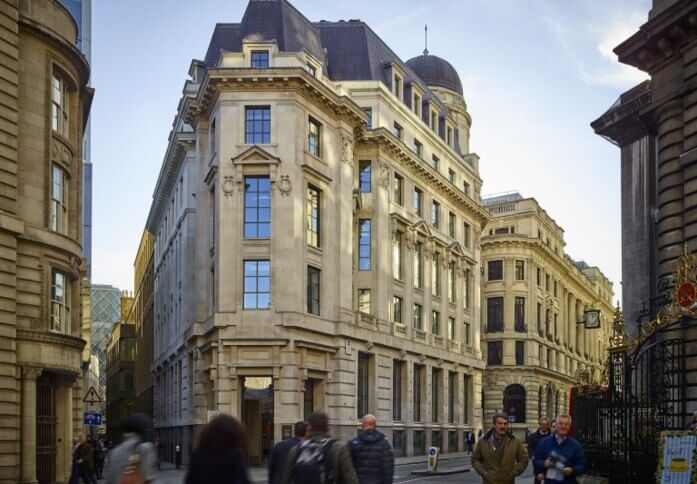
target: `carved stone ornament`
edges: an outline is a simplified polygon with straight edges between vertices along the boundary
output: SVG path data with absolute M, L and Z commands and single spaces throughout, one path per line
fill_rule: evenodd
M 281 175 L 279 181 L 277 182 L 278 188 L 282 196 L 289 196 L 292 190 L 292 184 L 288 175 Z
M 353 167 L 354 152 L 353 154 L 353 141 L 351 137 L 342 134 L 342 149 L 341 160 Z
M 409 227 L 406 232 L 406 236 L 405 243 L 406 248 L 410 250 L 414 248 L 416 241 L 417 236 L 416 232 L 413 228 Z
M 387 163 L 383 161 L 379 161 L 378 166 L 378 184 L 385 188 L 389 188 L 390 184 L 389 167 Z
M 222 189 L 226 197 L 232 196 L 233 193 L 235 188 L 235 184 L 234 177 L 232 176 L 225 176 L 222 185 Z
M 25 380 L 35 380 L 40 376 L 42 372 L 42 368 L 32 367 L 22 367 L 22 378 Z

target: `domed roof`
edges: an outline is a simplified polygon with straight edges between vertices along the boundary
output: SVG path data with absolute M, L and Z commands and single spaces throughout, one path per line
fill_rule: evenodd
M 437 56 L 428 54 L 423 54 L 407 61 L 406 64 L 429 86 L 435 86 L 449 89 L 463 95 L 462 83 L 456 70 L 449 62 Z

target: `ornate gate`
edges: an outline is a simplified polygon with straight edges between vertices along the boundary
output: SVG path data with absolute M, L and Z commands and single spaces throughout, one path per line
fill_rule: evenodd
M 56 480 L 56 422 L 55 374 L 49 373 L 43 373 L 37 380 L 36 436 L 36 476 L 39 484 L 54 484 Z

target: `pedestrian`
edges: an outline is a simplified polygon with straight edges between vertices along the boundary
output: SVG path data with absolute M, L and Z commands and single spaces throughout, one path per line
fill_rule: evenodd
M 528 455 L 531 460 L 534 460 L 535 451 L 541 440 L 549 436 L 550 436 L 550 423 L 548 417 L 544 416 L 538 420 L 538 428 L 535 432 L 530 434 L 527 439 L 528 449 Z M 544 469 L 534 469 L 534 482 L 538 481 L 537 477 Z
M 478 432 L 477 440 L 480 440 L 482 438 L 483 430 L 480 428 Z
M 492 418 L 493 427 L 478 442 L 472 460 L 472 465 L 477 473 L 482 477 L 484 484 L 514 484 L 515 478 L 526 470 L 528 463 L 528 458 L 521 440 L 517 438 L 508 431 L 508 415 L 501 413 L 497 413 Z
M 321 412 L 313 412 L 306 419 L 308 437 L 290 451 L 284 471 L 282 484 L 359 484 L 347 447 L 329 435 L 329 427 L 327 415 Z
M 249 484 L 244 454 L 246 450 L 246 433 L 244 427 L 237 419 L 225 414 L 220 414 L 207 423 L 202 429 L 193 453 L 184 484 Z
M 581 444 L 575 439 L 569 436 L 572 420 L 569 415 L 563 414 L 556 417 L 556 429 L 553 434 L 543 439 L 536 448 L 534 458 L 534 468 L 542 471 L 537 474 L 537 480 L 543 480 L 547 484 L 559 482 L 568 483 L 577 483 L 577 477 L 583 474 L 586 469 L 586 458 Z
M 156 451 L 157 461 L 157 468 L 158 472 L 160 470 L 161 462 L 161 444 L 159 438 L 156 438 L 154 442 L 155 447 Z
M 156 451 L 152 442 L 148 442 L 147 438 L 151 425 L 150 418 L 142 414 L 135 414 L 126 418 L 121 424 L 124 433 L 122 442 L 108 452 L 105 460 L 104 477 L 107 484 L 120 484 L 124 482 L 149 483 L 154 483 L 158 481 L 156 468 Z
M 78 484 L 79 477 L 79 466 L 77 462 L 77 454 L 80 444 L 80 436 L 73 438 L 71 451 L 72 461 L 71 473 L 69 481 L 69 484 Z
M 384 434 L 377 430 L 377 421 L 375 416 L 368 414 L 361 419 L 361 433 L 349 442 L 348 447 L 351 458 L 358 480 L 359 484 L 392 484 L 394 472 L 394 455 L 391 447 Z
M 469 455 L 472 455 L 473 451 L 473 447 L 475 442 L 475 436 L 474 431 L 469 431 L 466 437 L 467 451 Z
M 275 445 L 271 453 L 268 471 L 268 480 L 269 484 L 281 484 L 287 458 L 290 450 L 301 442 L 305 438 L 307 425 L 304 421 L 297 421 L 294 426 L 294 436 L 290 438 L 283 440 Z
M 176 469 L 180 469 L 182 460 L 182 457 L 181 446 L 178 442 L 175 446 L 175 463 Z
M 77 459 L 76 461 L 78 469 L 77 473 L 84 484 L 97 484 L 94 474 L 95 467 L 94 460 L 94 452 L 89 440 L 83 435 L 80 436 L 80 442 L 77 451 Z
M 103 471 L 103 466 L 106 452 L 106 448 L 102 437 L 101 437 L 94 440 L 94 444 L 93 448 L 94 452 L 95 468 L 96 479 L 102 479 Z

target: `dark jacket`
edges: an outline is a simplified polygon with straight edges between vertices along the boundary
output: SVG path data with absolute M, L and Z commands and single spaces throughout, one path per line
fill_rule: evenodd
M 535 451 L 541 440 L 551 435 L 549 431 L 548 433 L 542 434 L 539 429 L 537 431 L 529 435 L 527 441 L 528 445 L 528 449 L 527 449 L 530 460 L 534 457 Z
M 577 477 L 583 474 L 586 469 L 586 458 L 581 444 L 574 438 L 568 437 L 563 441 L 561 445 L 557 442 L 556 436 L 553 434 L 545 438 L 539 443 L 535 452 L 533 464 L 536 469 L 545 469 L 544 462 L 550 456 L 553 451 L 565 458 L 564 466 L 572 468 L 574 472 L 570 475 L 565 477 L 563 481 L 553 481 L 546 478 L 545 482 L 551 482 L 577 483 Z
M 332 445 L 328 452 L 328 458 L 333 468 L 333 474 L 335 478 L 335 484 L 358 484 L 356 474 L 352 464 L 350 456 L 346 446 L 336 440 Z M 283 475 L 282 484 L 291 484 L 293 481 L 293 472 L 298 451 L 299 446 L 295 445 L 290 451 L 287 457 Z M 313 441 L 331 437 L 327 434 L 317 433 L 309 436 L 307 439 Z
M 240 450 L 236 450 L 223 452 L 217 452 L 206 450 L 196 450 L 193 454 L 185 480 L 185 484 L 249 484 L 245 461 Z
M 514 484 L 515 478 L 524 472 L 528 464 L 528 458 L 521 440 L 509 433 L 504 437 L 502 445 L 503 445 L 500 462 L 495 449 L 492 447 L 491 438 L 494 430 L 491 429 L 479 440 L 472 458 L 472 465 L 477 473 L 482 477 L 484 484 Z
M 375 429 L 370 429 L 362 432 L 355 438 L 350 441 L 348 445 L 354 467 L 360 484 L 392 484 L 394 471 L 394 455 L 391 446 L 382 433 Z
M 84 470 L 93 471 L 95 467 L 94 462 L 94 453 L 91 445 L 87 442 L 80 444 L 77 450 L 77 457 L 78 463 Z
M 293 437 L 289 439 L 283 440 L 275 445 L 271 453 L 268 471 L 268 480 L 269 484 L 281 484 L 286 461 L 290 450 L 302 441 L 297 437 Z

